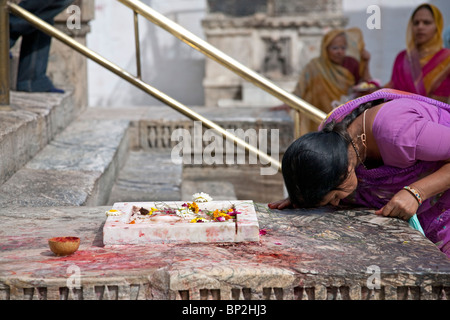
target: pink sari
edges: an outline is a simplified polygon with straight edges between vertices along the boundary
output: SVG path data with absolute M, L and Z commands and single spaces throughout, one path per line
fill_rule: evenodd
M 422 68 L 418 62 L 418 57 L 414 57 L 415 50 L 409 56 L 406 50 L 400 52 L 395 61 L 392 75 L 391 84 L 391 88 L 418 94 L 425 96 L 434 96 L 440 100 L 447 101 L 450 94 L 450 49 L 440 49 Z

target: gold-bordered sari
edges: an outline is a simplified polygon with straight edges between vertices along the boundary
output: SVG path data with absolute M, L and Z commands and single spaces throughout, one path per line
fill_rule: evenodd
M 360 62 L 360 57 L 365 45 L 363 39 L 361 30 L 357 28 L 345 29 L 336 29 L 330 31 L 322 38 L 320 56 L 311 60 L 303 69 L 293 93 L 326 113 L 330 112 L 333 108 L 332 101 L 340 101 L 342 96 L 346 96 L 351 88 L 356 84 L 355 77 L 346 67 L 336 64 L 329 59 L 327 52 L 327 48 L 334 38 L 341 34 L 345 34 L 347 39 L 347 56 L 356 59 L 355 63 L 359 63 L 359 74 L 362 75 L 366 67 L 366 62 Z M 301 122 L 299 124 L 300 131 L 295 133 L 296 137 L 304 134 L 308 132 L 317 130 L 318 125 L 304 116 L 296 113 L 297 121 Z

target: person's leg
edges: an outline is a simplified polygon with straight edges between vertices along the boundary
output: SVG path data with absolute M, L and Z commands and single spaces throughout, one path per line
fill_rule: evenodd
M 36 31 L 22 37 L 22 41 L 21 45 L 19 63 L 17 83 L 16 87 L 18 91 L 35 92 L 45 92 L 50 90 L 53 88 L 53 84 L 46 74 L 48 62 L 48 59 L 50 48 L 51 37 L 37 30 Z
M 32 0 L 22 0 L 19 4 L 21 7 L 42 19 L 48 22 L 52 20 L 61 12 L 72 3 L 75 1 L 73 0 L 38 0 L 40 1 Z
M 32 0 L 22 0 L 18 5 L 42 19 L 43 20 L 53 25 L 53 18 L 57 15 L 72 3 L 75 0 L 38 0 L 40 1 Z M 27 35 L 37 30 L 34 27 L 24 20 L 12 14 L 9 15 L 10 33 L 10 47 L 12 47 L 18 38 L 23 35 Z
M 38 1 L 40 4 L 40 8 L 35 11 L 37 16 L 38 16 L 45 21 L 51 24 L 53 24 L 53 19 L 71 4 L 75 1 L 73 0 L 45 0 L 43 1 L 42 0 Z M 32 2 L 36 2 L 35 0 L 31 0 Z M 45 6 L 42 5 L 42 3 L 45 3 Z
M 10 47 L 15 42 L 20 35 L 22 35 L 22 44 L 20 52 L 19 66 L 17 84 L 17 91 L 38 92 L 44 92 L 49 91 L 61 93 L 65 91 L 54 88 L 50 79 L 46 76 L 46 72 L 48 63 L 48 57 L 50 49 L 51 37 L 44 33 L 36 29 L 23 20 L 16 17 L 9 23 L 12 30 L 10 40 Z M 34 13 L 47 22 L 54 25 L 54 17 L 74 0 L 44 0 L 40 1 L 30 0 L 24 0 L 19 4 L 24 8 Z

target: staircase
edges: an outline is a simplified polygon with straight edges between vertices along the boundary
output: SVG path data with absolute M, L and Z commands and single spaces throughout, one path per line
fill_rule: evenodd
M 67 97 L 51 94 L 41 94 L 42 103 L 55 100 L 54 106 L 42 111 L 44 107 L 35 107 L 37 95 L 16 95 L 14 99 L 16 104 L 20 105 L 20 118 L 28 119 L 25 125 L 12 125 L 15 121 L 6 122 L 4 116 L 2 126 L 11 130 L 1 130 L 0 143 L 4 167 L 9 158 L 10 165 L 2 169 L 0 191 L 0 207 L 91 206 L 110 205 L 116 202 L 136 201 L 191 200 L 191 194 L 198 192 L 208 192 L 215 200 L 253 198 L 239 190 L 258 190 L 250 184 L 260 184 L 245 178 L 238 166 L 231 166 L 231 171 L 227 171 L 227 166 L 218 167 L 210 166 L 204 172 L 201 166 L 188 166 L 172 161 L 171 153 L 174 142 L 170 140 L 170 133 L 176 128 L 192 129 L 192 121 L 167 107 L 142 107 L 110 109 L 90 108 L 71 113 L 69 92 Z M 255 108 L 240 111 L 229 108 L 199 108 L 206 116 L 226 128 L 234 127 L 247 128 L 277 127 L 287 132 L 293 127 L 290 118 L 277 112 L 262 111 Z M 8 159 L 4 155 L 9 145 L 11 154 Z M 280 135 L 287 141 L 286 134 Z M 214 172 L 222 172 L 216 177 Z M 273 187 L 281 190 L 280 186 Z
M 129 152 L 127 161 L 118 175 L 107 204 L 111 205 L 117 202 L 122 202 L 133 201 L 133 202 L 149 200 L 158 201 L 181 200 L 182 170 L 182 165 L 173 163 L 170 157 L 170 151 L 162 150 L 156 150 L 153 152 L 146 152 L 142 150 L 133 150 Z

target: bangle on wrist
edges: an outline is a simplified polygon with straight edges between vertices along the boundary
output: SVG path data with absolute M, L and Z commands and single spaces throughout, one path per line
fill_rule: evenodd
M 419 192 L 415 189 L 409 186 L 404 186 L 406 187 L 402 188 L 410 192 L 415 198 L 418 202 L 420 207 L 420 205 L 421 205 L 423 201 Z

